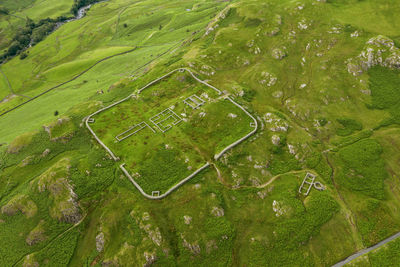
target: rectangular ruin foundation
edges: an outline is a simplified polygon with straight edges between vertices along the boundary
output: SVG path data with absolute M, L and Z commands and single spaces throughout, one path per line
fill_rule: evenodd
M 165 132 L 169 130 L 175 125 L 179 124 L 182 120 L 183 119 L 179 116 L 169 108 L 165 109 L 165 110 L 150 118 L 150 120 L 158 129 L 164 133 Z
M 197 109 L 205 103 L 205 101 L 196 95 L 195 94 L 185 99 L 183 102 L 187 105 L 193 109 Z
M 135 125 L 131 127 L 127 130 L 121 133 L 115 137 L 118 143 L 129 137 L 136 134 L 141 131 L 147 127 L 149 127 L 155 134 L 155 130 L 151 127 L 145 122 L 141 122 L 141 123 Z

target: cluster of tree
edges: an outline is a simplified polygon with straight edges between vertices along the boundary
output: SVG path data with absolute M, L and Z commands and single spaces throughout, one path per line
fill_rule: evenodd
M 25 26 L 18 31 L 13 38 L 11 44 L 4 54 L 0 54 L 0 64 L 13 57 L 17 55 L 21 54 L 21 59 L 27 58 L 27 54 L 22 52 L 31 45 L 34 45 L 41 41 L 55 29 L 57 23 L 63 22 L 72 18 L 72 17 L 60 16 L 54 19 L 49 18 L 43 19 L 36 23 L 28 17 Z M 71 8 L 71 12 L 76 16 L 80 8 L 100 1 L 98 0 L 75 0 L 73 7 Z M 0 14 L 9 14 L 9 11 L 5 7 L 0 7 Z
M 99 0 L 75 0 L 74 3 L 74 4 L 71 9 L 71 13 L 74 13 L 72 14 L 77 15 L 79 9 L 83 7 L 94 3 L 99 2 Z
M 26 49 L 30 45 L 34 45 L 44 39 L 48 34 L 52 32 L 55 27 L 57 22 L 62 22 L 68 18 L 61 16 L 59 18 L 53 19 L 48 18 L 41 20 L 37 23 L 36 23 L 28 17 L 24 27 L 18 30 L 14 36 L 12 40 L 11 44 L 8 49 L 4 54 L 0 56 L 0 63 L 11 57 L 15 56 L 19 54 Z

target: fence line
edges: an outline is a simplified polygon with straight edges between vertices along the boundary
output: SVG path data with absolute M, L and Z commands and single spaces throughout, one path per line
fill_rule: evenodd
M 110 105 L 105 107 L 98 110 L 86 117 L 85 122 L 86 126 L 99 144 L 108 152 L 115 161 L 118 161 L 119 159 L 97 136 L 94 132 L 88 124 L 93 121 L 92 117 L 125 101 L 140 93 L 144 90 L 165 78 L 169 76 L 178 71 L 182 72 L 186 71 L 197 81 L 209 87 L 214 90 L 220 95 L 222 94 L 221 90 L 220 90 L 195 76 L 192 71 L 186 68 L 178 68 L 152 81 L 141 88 L 137 91 L 118 101 Z M 172 187 L 163 194 L 157 196 L 153 196 L 146 193 L 140 186 L 132 177 L 129 173 L 124 167 L 125 163 L 121 164 L 120 167 L 123 172 L 137 189 L 139 190 L 141 194 L 147 198 L 152 199 L 161 199 L 165 197 L 199 173 L 211 164 L 207 162 L 207 163 L 187 177 Z M 243 111 L 250 117 L 254 120 L 254 129 L 250 133 L 231 144 L 224 149 L 218 154 L 214 155 L 214 159 L 217 160 L 227 151 L 231 149 L 245 140 L 256 132 L 258 128 L 258 123 L 256 119 L 245 109 L 229 97 L 224 98 L 229 100 Z

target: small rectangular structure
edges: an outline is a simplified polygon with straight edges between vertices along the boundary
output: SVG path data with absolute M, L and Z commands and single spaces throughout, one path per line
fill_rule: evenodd
M 193 109 L 196 109 L 201 106 L 206 102 L 195 94 L 185 99 L 183 102 Z
M 160 195 L 160 191 L 152 191 L 152 197 L 159 197 Z
M 155 133 L 155 130 L 151 127 L 145 122 L 144 121 L 131 127 L 127 130 L 121 133 L 114 138 L 116 138 L 118 142 L 120 142 L 125 139 L 131 136 L 136 134 L 145 128 L 148 127 Z
M 150 120 L 158 129 L 164 133 L 165 132 L 171 129 L 173 125 L 176 125 L 182 121 L 182 118 L 180 117 L 174 112 L 169 108 L 165 109 L 165 110 L 150 118 Z
M 314 184 L 314 179 L 315 181 L 316 176 L 310 173 L 307 173 L 299 189 L 299 193 L 307 196 L 309 193 Z M 308 187 L 308 188 L 305 187 L 309 186 Z

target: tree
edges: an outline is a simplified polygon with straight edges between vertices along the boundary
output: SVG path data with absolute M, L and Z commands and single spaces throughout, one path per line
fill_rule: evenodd
M 161 25 L 159 25 L 159 30 L 162 30 L 163 26 Z
M 8 9 L 4 7 L 0 7 L 0 14 L 8 15 L 9 14 L 9 10 Z
M 56 110 L 54 113 L 54 116 L 58 116 L 59 114 L 60 113 Z
M 14 41 L 8 49 L 7 54 L 6 52 L 6 56 L 15 56 L 22 48 L 20 43 L 15 41 Z

